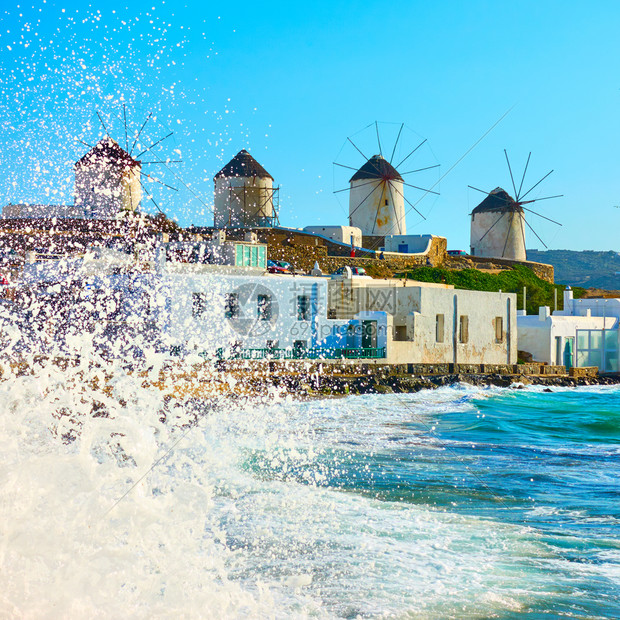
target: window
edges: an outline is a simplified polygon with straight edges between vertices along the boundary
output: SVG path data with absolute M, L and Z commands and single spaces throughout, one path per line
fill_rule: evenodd
M 272 319 L 272 312 L 271 295 L 259 294 L 257 298 L 257 314 L 258 320 L 263 320 L 267 321 Z
M 394 340 L 397 341 L 407 341 L 407 326 L 403 325 L 397 325 L 394 329 Z
M 230 293 L 225 295 L 225 317 L 229 319 L 234 318 L 239 316 L 239 307 L 238 294 L 234 293 Z
M 496 343 L 501 343 L 504 341 L 503 322 L 503 317 L 496 317 L 494 321 L 495 331 L 495 339 Z
M 618 372 L 618 330 L 577 330 L 577 366 L 597 366 L 602 372 Z M 574 339 L 566 338 L 566 342 L 564 348 L 564 363 L 573 364 L 574 355 L 573 351 L 574 343 Z
M 389 204 L 388 200 L 386 197 L 384 204 L 386 206 L 390 205 Z
M 465 315 L 461 315 L 459 319 L 459 343 L 468 343 L 468 338 L 469 318 Z
M 205 293 L 192 293 L 192 316 L 195 318 L 200 318 L 206 314 L 207 306 L 207 301 Z
M 259 246 L 258 249 L 258 261 L 257 266 L 262 268 L 266 268 L 266 247 L 264 246 Z
M 301 296 L 297 296 L 297 320 L 302 321 L 310 321 L 310 297 L 303 295 Z
M 255 245 L 237 243 L 235 246 L 235 266 L 257 267 L 266 268 L 266 247 L 263 245 L 259 246 Z
M 436 343 L 444 343 L 444 314 L 436 314 Z

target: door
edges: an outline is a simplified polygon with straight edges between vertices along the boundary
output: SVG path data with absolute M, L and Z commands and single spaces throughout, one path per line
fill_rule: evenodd
M 362 323 L 362 348 L 366 349 L 369 348 L 377 348 L 377 321 L 369 320 L 363 320 Z
M 566 367 L 568 369 L 574 366 L 574 337 L 568 337 L 565 339 L 564 352 L 564 364 Z

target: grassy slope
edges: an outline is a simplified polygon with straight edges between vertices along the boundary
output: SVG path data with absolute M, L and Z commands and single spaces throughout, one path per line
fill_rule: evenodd
M 513 269 L 504 271 L 498 274 L 491 274 L 475 269 L 469 269 L 452 271 L 440 268 L 426 267 L 419 267 L 395 276 L 402 277 L 424 282 L 441 282 L 454 285 L 458 289 L 489 291 L 503 291 L 517 294 L 517 306 L 520 310 L 523 306 L 523 287 L 527 288 L 527 308 L 528 314 L 538 314 L 538 306 L 550 306 L 553 310 L 554 300 L 554 289 L 558 289 L 558 309 L 562 309 L 563 291 L 565 287 L 561 285 L 553 285 L 539 278 L 525 266 L 517 265 Z M 584 293 L 584 289 L 574 288 L 575 297 L 579 297 Z

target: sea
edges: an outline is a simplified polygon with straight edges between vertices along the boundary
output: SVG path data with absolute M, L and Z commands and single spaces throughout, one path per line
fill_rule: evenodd
M 460 385 L 410 394 L 361 395 L 302 401 L 286 395 L 244 400 L 174 401 L 117 367 L 107 394 L 88 386 L 77 376 L 49 365 L 31 374 L 5 372 L 0 388 L 0 618 L 620 618 L 620 389 L 611 387 L 517 389 Z

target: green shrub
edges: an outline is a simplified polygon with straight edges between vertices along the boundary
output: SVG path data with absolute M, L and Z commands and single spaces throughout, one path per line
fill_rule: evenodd
M 558 310 L 563 309 L 563 297 L 564 285 L 556 285 L 543 280 L 534 274 L 530 269 L 523 265 L 517 265 L 511 269 L 502 271 L 497 274 L 486 273 L 476 269 L 450 270 L 425 266 L 408 270 L 395 276 L 423 282 L 430 282 L 451 284 L 458 289 L 489 291 L 503 291 L 517 294 L 517 305 L 518 309 L 523 309 L 523 288 L 526 287 L 527 303 L 527 314 L 538 314 L 538 306 L 550 306 L 553 310 L 554 300 L 554 289 L 558 290 Z M 586 290 L 577 287 L 573 289 L 575 298 L 581 297 Z

